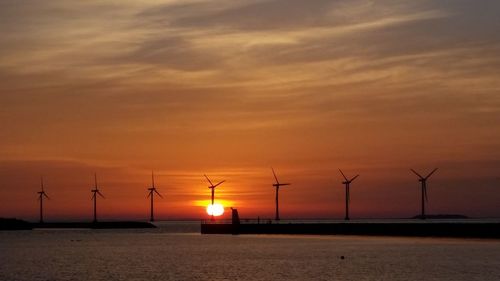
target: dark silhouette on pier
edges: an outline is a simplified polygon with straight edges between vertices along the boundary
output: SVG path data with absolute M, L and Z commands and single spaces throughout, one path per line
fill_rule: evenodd
M 414 170 L 413 169 L 409 169 L 418 176 L 421 183 L 421 214 L 420 218 L 422 219 L 426 219 L 425 208 L 425 202 L 429 201 L 428 200 L 427 191 L 427 179 L 439 168 L 436 168 L 432 171 L 425 177 L 422 176 Z
M 339 170 L 340 172 L 345 180 L 345 181 L 341 182 L 345 185 L 345 196 L 346 194 L 345 203 L 345 208 L 346 206 L 345 215 L 345 220 L 349 220 L 349 212 L 350 194 L 350 183 L 352 183 L 359 175 L 354 176 L 354 177 L 349 180 L 339 168 Z
M 154 198 L 153 198 L 155 193 L 162 198 L 164 197 L 157 191 L 157 190 L 155 186 L 154 176 L 154 172 L 152 170 L 152 187 L 147 189 L 149 190 L 148 196 L 150 199 L 150 221 L 153 222 L 154 220 L 154 210 L 153 206 L 154 202 Z
M 211 203 L 212 207 L 214 205 L 215 189 L 218 186 L 224 182 L 226 181 L 224 180 L 214 185 L 208 177 L 207 175 L 204 175 L 207 180 L 210 184 L 211 185 L 207 187 L 210 189 L 211 189 Z M 215 218 L 212 211 L 211 220 L 211 221 L 215 221 Z
M 291 184 L 289 183 L 280 183 L 273 168 L 271 168 L 276 182 L 275 184 L 272 184 L 272 186 L 276 187 L 276 199 L 275 197 L 276 203 L 276 211 L 275 220 L 279 221 L 280 220 L 279 211 L 279 188 L 282 186 L 286 186 Z
M 43 177 L 42 175 L 40 179 L 41 181 L 41 191 L 37 192 L 39 195 L 39 199 L 38 197 L 39 202 L 40 214 L 39 213 L 40 217 L 39 222 L 42 223 L 44 222 L 43 217 L 43 203 L 44 197 L 50 200 L 50 199 L 46 193 L 45 194 L 44 187 Z
M 93 190 L 90 191 L 93 193 L 92 199 L 93 201 L 93 209 L 94 213 L 93 223 L 97 223 L 97 194 L 103 198 L 103 199 L 105 198 L 98 189 L 97 178 L 96 174 L 94 174 L 95 184 L 95 186 Z

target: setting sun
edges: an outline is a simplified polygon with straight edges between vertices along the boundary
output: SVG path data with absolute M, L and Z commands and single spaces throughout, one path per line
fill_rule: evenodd
M 224 213 L 224 209 L 223 205 L 222 205 L 218 203 L 214 203 L 216 204 L 211 205 L 213 204 L 208 205 L 206 210 L 207 210 L 208 215 L 219 216 L 223 214 Z

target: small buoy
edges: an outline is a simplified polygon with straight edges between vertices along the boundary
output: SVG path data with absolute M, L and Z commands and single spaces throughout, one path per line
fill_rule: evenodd
M 344 256 L 340 256 L 340 257 L 342 260 L 346 258 Z

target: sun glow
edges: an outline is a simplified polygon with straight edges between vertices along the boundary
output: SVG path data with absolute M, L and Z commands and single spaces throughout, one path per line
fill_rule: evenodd
M 218 203 L 214 203 L 212 206 L 212 204 L 208 205 L 206 210 L 207 210 L 208 215 L 219 216 L 223 214 L 224 213 L 224 209 L 223 205 L 222 205 Z

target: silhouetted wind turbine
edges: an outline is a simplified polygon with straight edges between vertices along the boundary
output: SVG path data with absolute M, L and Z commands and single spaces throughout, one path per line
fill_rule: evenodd
M 41 177 L 41 191 L 37 192 L 39 194 L 40 210 L 40 223 L 43 223 L 43 201 L 44 197 L 48 199 L 50 199 L 47 194 L 46 194 L 44 190 L 44 186 L 43 177 Z
M 411 171 L 419 177 L 419 181 L 421 182 L 421 219 L 425 219 L 425 202 L 429 201 L 428 200 L 427 195 L 427 182 L 426 184 L 427 179 L 439 168 L 436 168 L 432 171 L 425 177 L 422 176 L 414 170 L 412 169 L 410 169 Z
M 345 180 L 345 181 L 341 182 L 345 185 L 346 191 L 346 206 L 345 204 L 346 208 L 345 220 L 349 220 L 349 212 L 350 194 L 350 183 L 352 183 L 359 175 L 354 176 L 354 177 L 349 180 L 339 168 L 339 170 L 340 172 Z
M 97 221 L 96 203 L 97 201 L 97 194 L 103 198 L 105 198 L 101 193 L 98 188 L 97 179 L 96 173 L 94 176 L 95 180 L 95 186 L 93 190 L 90 191 L 93 193 L 92 199 L 93 201 L 94 217 L 93 222 L 96 223 Z
M 213 207 L 214 203 L 214 198 L 215 188 L 224 182 L 226 181 L 224 180 L 214 185 L 208 177 L 207 175 L 204 175 L 207 180 L 210 184 L 211 185 L 207 187 L 210 189 L 211 189 L 211 204 Z M 211 219 L 213 222 L 215 219 L 213 214 L 212 212 Z
M 279 221 L 280 220 L 279 213 L 279 188 L 282 186 L 292 185 L 289 183 L 280 183 L 273 168 L 271 168 L 276 182 L 275 184 L 272 184 L 272 186 L 276 187 L 276 199 L 275 197 L 276 209 L 275 220 Z
M 154 176 L 154 172 L 152 172 L 152 187 L 147 189 L 149 190 L 148 197 L 150 197 L 150 205 L 151 209 L 150 216 L 150 221 L 154 221 L 153 203 L 154 202 L 153 197 L 155 193 L 162 198 L 164 197 L 157 191 L 155 187 Z

